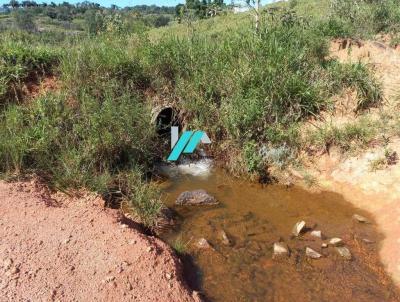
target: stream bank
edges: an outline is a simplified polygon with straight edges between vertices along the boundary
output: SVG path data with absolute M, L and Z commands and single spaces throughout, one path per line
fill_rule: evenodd
M 301 185 L 305 188 L 313 192 L 330 191 L 340 194 L 348 201 L 356 207 L 363 209 L 369 212 L 374 219 L 377 227 L 382 234 L 383 238 L 379 250 L 379 256 L 385 268 L 398 286 L 400 282 L 400 222 L 399 218 L 400 210 L 400 164 L 387 166 L 376 170 L 371 170 L 371 163 L 377 159 L 382 158 L 385 148 L 377 146 L 359 154 L 345 157 L 337 150 L 333 148 L 329 154 L 325 154 L 317 158 L 310 158 L 307 168 L 308 172 L 317 180 L 317 184 L 312 188 L 307 188 L 302 180 L 298 179 L 297 183 Z M 399 154 L 400 150 L 400 140 L 394 140 L 389 145 L 390 148 Z
M 378 254 L 384 235 L 380 233 L 374 218 L 366 212 L 353 206 L 337 193 L 325 191 L 311 193 L 297 186 L 290 187 L 275 185 L 265 186 L 232 178 L 222 170 L 214 168 L 206 172 L 191 176 L 186 166 L 183 173 L 175 173 L 162 185 L 164 189 L 166 204 L 177 212 L 177 227 L 160 236 L 187 258 L 191 259 L 198 268 L 197 274 L 191 274 L 189 283 L 212 301 L 289 301 L 293 300 L 306 301 L 342 301 L 346 299 L 362 301 L 399 301 L 398 291 L 381 264 Z M 221 203 L 211 206 L 181 206 L 174 203 L 183 191 L 191 191 L 203 188 Z M 350 261 L 341 257 L 334 246 L 323 247 L 330 239 L 340 237 L 353 256 Z M 282 259 L 274 259 L 273 244 L 281 241 L 288 246 L 290 253 L 289 257 Z M 308 229 L 298 237 L 292 236 L 292 229 L 295 223 L 304 220 Z M 319 259 L 312 259 L 305 254 L 308 247 L 322 255 Z M 352 218 L 355 213 L 364 216 L 372 223 L 362 224 Z M 311 235 L 312 230 L 322 232 L 322 239 Z

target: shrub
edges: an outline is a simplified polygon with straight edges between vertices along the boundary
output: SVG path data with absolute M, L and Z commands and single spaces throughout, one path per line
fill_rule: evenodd
M 381 86 L 368 68 L 363 64 L 361 62 L 353 64 L 340 64 L 335 61 L 329 63 L 328 70 L 330 74 L 331 84 L 332 82 L 331 92 L 334 93 L 345 87 L 355 89 L 357 93 L 357 105 L 355 109 L 355 112 L 379 105 L 383 101 L 383 96 Z
M 331 146 L 338 146 L 343 151 L 350 151 L 361 148 L 366 147 L 369 142 L 374 138 L 377 132 L 377 123 L 365 117 L 352 123 L 348 123 L 342 126 L 331 124 L 327 124 L 311 132 L 309 132 L 304 143 L 306 146 L 310 143 L 322 149 L 328 148 Z
M 21 89 L 25 81 L 29 79 L 34 81 L 35 80 L 46 74 L 52 73 L 53 69 L 58 63 L 60 55 L 58 51 L 47 47 L 29 47 L 26 43 L 11 42 L 7 42 L 0 45 L 0 104 L 20 101 L 22 97 Z
M 14 13 L 14 17 L 15 23 L 18 29 L 23 30 L 30 32 L 32 32 L 36 31 L 36 26 L 33 19 L 33 15 L 27 10 L 16 10 Z

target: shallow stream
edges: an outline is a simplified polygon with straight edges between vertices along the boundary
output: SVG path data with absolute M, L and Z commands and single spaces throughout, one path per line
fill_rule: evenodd
M 175 168 L 167 181 L 163 185 L 167 205 L 177 211 L 178 221 L 177 227 L 161 236 L 173 246 L 184 249 L 186 262 L 192 262 L 194 266 L 186 265 L 186 277 L 190 279 L 191 286 L 200 291 L 211 301 L 344 301 L 398 301 L 398 293 L 378 260 L 379 242 L 383 239 L 369 215 L 342 199 L 341 195 L 329 192 L 313 194 L 298 187 L 288 187 L 277 185 L 264 186 L 235 179 L 218 169 L 193 169 L 189 166 L 181 169 Z M 221 204 L 214 206 L 175 206 L 175 200 L 183 191 L 203 189 L 218 199 Z M 321 244 L 333 237 L 341 237 L 352 254 L 352 260 L 348 261 L 340 257 L 334 247 L 322 248 Z M 284 241 L 290 248 L 290 257 L 277 260 L 273 259 L 273 244 L 278 241 Z M 298 238 L 290 235 L 294 224 L 303 219 L 310 229 Z M 305 256 L 305 247 L 311 248 L 324 256 L 319 259 L 310 259 Z M 365 216 L 372 222 L 367 224 L 357 222 L 351 218 L 355 213 Z M 199 249 L 195 243 L 201 238 L 205 238 L 213 248 Z M 310 235 L 311 229 L 322 231 L 322 239 Z M 222 230 L 226 233 L 232 243 L 228 245 L 223 243 Z M 202 172 L 190 176 L 190 170 Z

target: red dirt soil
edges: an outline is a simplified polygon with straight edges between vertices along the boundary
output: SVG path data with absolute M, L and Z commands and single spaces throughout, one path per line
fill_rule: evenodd
M 71 198 L 61 193 L 50 195 L 48 191 L 34 182 L 7 183 L 0 180 L 0 301 L 201 301 L 197 292 L 192 292 L 185 284 L 182 278 L 182 264 L 169 247 L 159 239 L 145 235 L 123 223 L 124 218 L 119 211 L 105 208 L 103 200 L 90 194 L 79 198 Z

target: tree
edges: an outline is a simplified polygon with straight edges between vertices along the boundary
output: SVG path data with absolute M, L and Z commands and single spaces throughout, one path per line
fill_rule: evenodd
M 170 23 L 170 18 L 166 16 L 162 15 L 161 15 L 157 17 L 156 17 L 154 21 L 154 26 L 156 27 L 160 27 L 168 25 L 169 21 Z
M 181 4 L 177 4 L 179 5 L 176 5 L 175 10 L 176 17 L 178 21 L 178 23 L 181 23 L 183 18 L 185 9 L 185 5 Z
M 249 7 L 253 12 L 253 15 L 255 19 L 255 29 L 257 33 L 259 31 L 260 23 L 260 0 L 246 0 L 246 2 Z
M 9 3 L 9 7 L 12 7 L 14 9 L 19 7 L 20 6 L 19 2 L 15 0 L 11 0 Z
M 104 30 L 105 25 L 104 21 L 104 17 L 101 12 L 94 9 L 91 9 L 86 11 L 85 15 L 85 19 L 88 31 L 91 34 L 97 34 L 102 31 Z
M 22 1 L 22 4 L 21 4 L 24 8 L 31 7 L 36 7 L 38 6 L 36 2 L 34 1 Z

